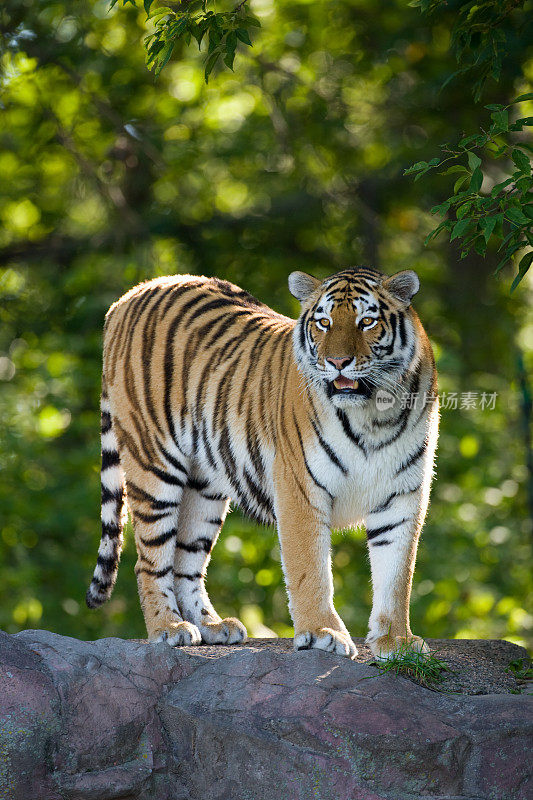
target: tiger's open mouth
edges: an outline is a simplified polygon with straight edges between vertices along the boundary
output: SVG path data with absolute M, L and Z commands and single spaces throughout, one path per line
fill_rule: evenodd
M 371 396 L 373 387 L 363 378 L 357 379 L 350 379 L 342 375 L 340 375 L 332 381 L 327 382 L 328 395 L 331 397 L 337 395 L 357 397 L 363 397 L 367 398 Z

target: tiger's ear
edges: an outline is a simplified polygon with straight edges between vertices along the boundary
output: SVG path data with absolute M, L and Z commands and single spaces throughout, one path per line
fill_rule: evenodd
M 399 272 L 383 281 L 383 287 L 392 295 L 407 305 L 409 305 L 413 297 L 418 291 L 420 287 L 420 282 L 417 274 L 412 270 L 405 270 Z
M 301 302 L 305 302 L 308 298 L 316 289 L 320 284 L 320 281 L 312 276 L 300 271 L 295 271 L 290 274 L 288 280 L 288 284 L 291 294 Z

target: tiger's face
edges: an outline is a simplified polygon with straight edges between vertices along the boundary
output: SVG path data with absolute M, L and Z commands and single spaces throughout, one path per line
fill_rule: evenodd
M 302 272 L 293 272 L 289 277 L 290 292 L 302 302 L 302 311 L 295 328 L 294 340 L 299 367 L 308 380 L 325 391 L 326 395 L 339 408 L 364 404 L 378 387 L 394 393 L 400 376 L 406 371 L 416 352 L 416 327 L 410 305 L 412 298 L 419 288 L 419 279 L 414 271 L 404 271 L 390 277 L 369 268 L 345 269 L 322 282 Z

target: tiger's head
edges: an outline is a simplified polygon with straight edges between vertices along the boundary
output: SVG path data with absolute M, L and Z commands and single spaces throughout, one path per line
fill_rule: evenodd
M 289 277 L 289 290 L 302 303 L 302 311 L 294 329 L 294 344 L 298 366 L 308 381 L 322 388 L 337 408 L 364 404 L 376 389 L 381 388 L 394 393 L 401 376 L 408 368 L 416 354 L 418 337 L 418 319 L 409 306 L 419 287 L 419 279 L 414 271 L 406 270 L 389 277 L 371 268 L 362 267 L 346 269 L 322 281 L 302 272 L 292 272 Z

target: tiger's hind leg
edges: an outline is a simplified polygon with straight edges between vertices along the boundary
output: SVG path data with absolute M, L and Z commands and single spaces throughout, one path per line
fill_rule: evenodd
M 133 519 L 138 559 L 135 570 L 137 578 L 140 600 L 150 642 L 166 642 L 170 645 L 192 645 L 201 643 L 200 631 L 195 625 L 183 619 L 174 592 L 174 559 L 176 546 L 178 514 L 186 476 L 180 477 L 160 471 L 160 478 L 146 470 L 134 473 L 126 466 L 128 503 Z
M 179 515 L 174 567 L 174 589 L 177 602 L 183 618 L 198 628 L 205 644 L 236 644 L 246 640 L 248 634 L 243 624 L 235 618 L 222 619 L 213 608 L 204 584 L 205 574 L 212 550 L 217 539 L 229 506 L 229 499 L 212 494 L 206 489 L 189 485 L 183 492 Z

